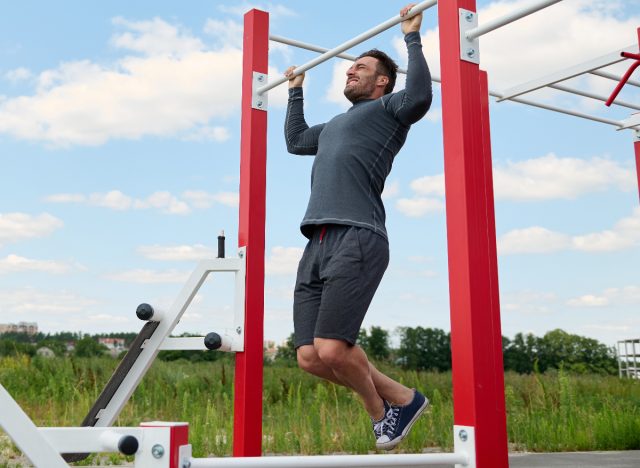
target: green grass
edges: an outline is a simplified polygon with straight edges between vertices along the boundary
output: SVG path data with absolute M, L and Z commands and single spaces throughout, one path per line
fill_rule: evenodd
M 509 442 L 512 448 L 534 451 L 613 450 L 640 449 L 640 382 L 596 375 L 572 375 L 561 372 L 543 374 L 522 375 L 507 373 L 505 377 Z M 373 446 L 369 420 L 352 392 L 309 376 L 295 368 L 266 366 L 264 385 L 263 451 L 267 453 L 290 454 L 370 453 Z M 229 359 L 214 362 L 157 361 L 138 388 L 118 419 L 118 425 L 133 426 L 148 420 L 185 421 L 190 422 L 190 439 L 196 457 L 232 454 L 233 364 Z M 38 426 L 72 426 L 80 423 L 117 364 L 109 358 L 79 359 L 51 359 L 16 357 L 0 359 L 0 381 Z M 385 372 L 408 386 L 422 389 L 433 403 L 429 413 L 416 424 L 410 436 L 399 448 L 405 452 L 420 452 L 429 448 L 452 449 L 453 410 L 450 373 L 405 372 L 395 368 L 384 368 Z M 0 466 L 17 453 L 5 439 L 0 439 Z M 94 457 L 86 463 L 114 464 L 122 460 L 116 456 Z

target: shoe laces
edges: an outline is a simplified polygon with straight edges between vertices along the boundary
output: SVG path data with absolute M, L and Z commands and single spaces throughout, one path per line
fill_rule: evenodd
M 386 413 L 381 420 L 377 421 L 373 421 L 373 430 L 376 435 L 377 439 L 388 433 L 393 433 L 397 424 L 400 411 L 400 407 L 390 407 Z

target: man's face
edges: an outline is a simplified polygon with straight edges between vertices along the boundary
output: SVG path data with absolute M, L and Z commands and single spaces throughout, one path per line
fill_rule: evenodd
M 367 99 L 372 98 L 377 86 L 378 79 L 377 68 L 378 59 L 372 57 L 366 56 L 357 60 L 347 71 L 347 78 L 344 93 L 345 97 L 353 103 L 363 99 Z

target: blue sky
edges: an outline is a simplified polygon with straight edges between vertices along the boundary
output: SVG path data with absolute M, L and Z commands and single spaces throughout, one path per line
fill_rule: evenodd
M 4 6 L 0 28 L 0 322 L 36 321 L 42 331 L 136 331 L 141 327 L 133 312 L 140 301 L 169 307 L 199 259 L 214 256 L 218 231 L 226 231 L 228 252 L 233 254 L 237 236 L 242 13 L 254 6 L 271 12 L 271 33 L 331 48 L 395 15 L 405 2 L 296 2 L 250 3 L 205 1 L 181 2 L 114 2 L 12 3 Z M 510 337 L 519 332 L 542 334 L 557 327 L 613 345 L 617 339 L 640 337 L 640 212 L 631 131 L 512 103 L 492 103 L 492 132 L 503 334 Z M 440 87 L 434 83 L 435 100 L 429 114 L 412 129 L 388 179 L 385 193 L 392 262 L 363 325 L 449 328 Z M 479 49 L 493 89 L 500 90 L 636 43 L 640 4 L 634 1 L 567 0 L 482 38 Z M 291 303 L 296 263 L 306 242 L 297 229 L 306 207 L 312 158 L 287 155 L 282 134 L 287 89 L 283 86 L 270 92 L 269 106 L 265 338 L 281 342 L 291 331 Z M 232 277 L 221 275 L 208 279 L 176 331 L 205 332 L 231 327 Z M 324 122 L 348 107 L 341 92 L 347 63 L 337 58 L 309 72 L 305 83 L 307 120 L 312 124 Z M 626 108 L 608 109 L 600 102 L 542 90 L 535 99 L 614 119 L 625 119 L 634 111 Z M 280 76 L 288 65 L 308 62 L 316 54 L 271 43 L 270 75 Z M 347 52 L 356 54 L 373 46 L 390 52 L 402 66 L 407 61 L 398 26 Z M 427 11 L 422 30 L 425 54 L 433 71 L 439 75 L 436 11 Z M 480 23 L 526 4 L 520 1 L 479 2 Z M 592 76 L 573 80 L 576 87 L 608 95 L 616 83 Z M 620 98 L 640 105 L 640 93 L 627 87 Z M 625 70 L 627 63 L 610 70 Z

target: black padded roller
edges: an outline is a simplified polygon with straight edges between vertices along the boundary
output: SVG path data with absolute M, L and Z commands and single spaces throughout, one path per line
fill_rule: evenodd
M 125 435 L 119 440 L 118 445 L 118 449 L 122 454 L 127 455 L 132 455 L 136 453 L 138 449 L 139 445 L 137 438 L 133 436 L 129 435 Z
M 137 307 L 136 312 L 137 317 L 141 320 L 147 321 L 151 319 L 152 318 L 154 314 L 154 310 L 152 306 L 146 303 L 142 303 Z
M 215 350 L 219 349 L 222 345 L 222 339 L 221 337 L 218 333 L 212 332 L 206 335 L 204 339 L 204 343 L 207 349 L 211 350 Z

